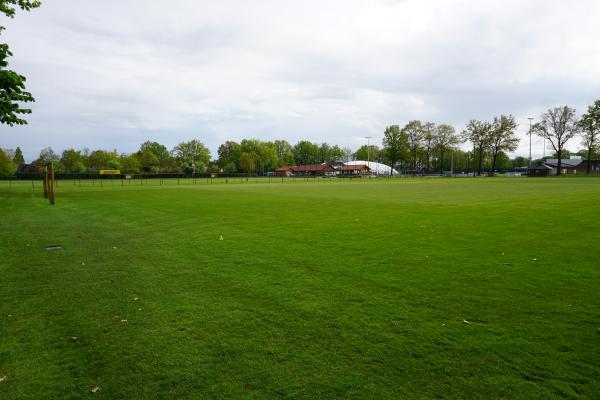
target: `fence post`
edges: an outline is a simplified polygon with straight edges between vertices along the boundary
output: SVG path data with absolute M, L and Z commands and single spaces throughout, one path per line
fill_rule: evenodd
M 50 204 L 53 205 L 55 204 L 55 187 L 54 168 L 54 164 L 53 162 L 49 165 L 51 165 L 50 180 L 50 194 L 49 192 L 50 198 Z

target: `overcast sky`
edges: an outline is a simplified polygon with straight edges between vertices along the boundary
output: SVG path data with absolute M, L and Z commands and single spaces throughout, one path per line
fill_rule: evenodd
M 22 148 L 28 161 L 36 157 L 41 148 L 51 145 L 57 152 L 69 147 L 116 149 L 120 152 L 134 152 L 144 140 L 156 140 L 170 147 L 181 141 L 198 138 L 210 147 L 214 157 L 220 142 L 245 138 L 325 141 L 354 149 L 367 142 L 364 136 L 373 136 L 372 143 L 380 144 L 385 125 L 404 124 L 412 119 L 453 124 L 459 132 L 469 119 L 490 119 L 499 114 L 514 114 L 520 124 L 519 132 L 526 139 L 529 116 L 537 117 L 549 107 L 567 104 L 582 112 L 600 95 L 600 1 L 504 0 L 317 0 L 289 1 L 111 0 L 45 0 L 41 8 L 0 23 L 8 28 L 0 39 L 9 43 L 13 52 L 11 67 L 27 77 L 27 86 L 37 99 L 27 127 L 0 127 L 0 148 Z M 542 142 L 534 138 L 534 156 L 542 154 Z M 525 139 L 516 154 L 527 155 L 529 141 Z

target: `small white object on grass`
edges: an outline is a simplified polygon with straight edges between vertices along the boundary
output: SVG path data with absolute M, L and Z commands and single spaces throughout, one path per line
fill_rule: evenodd
M 7 376 L 0 376 L 0 382 L 4 382 L 2 381 L 6 380 Z
M 224 239 L 222 235 L 219 236 L 219 241 L 223 241 Z
M 95 394 L 99 392 L 100 391 L 100 387 L 98 386 L 97 386 L 95 387 L 91 390 L 92 395 L 93 394 Z
M 117 247 L 115 246 L 113 246 L 113 249 L 117 249 Z
M 467 320 L 463 320 L 463 324 L 469 324 L 471 323 Z
M 126 324 L 128 323 L 128 320 L 127 319 L 123 319 L 119 322 Z

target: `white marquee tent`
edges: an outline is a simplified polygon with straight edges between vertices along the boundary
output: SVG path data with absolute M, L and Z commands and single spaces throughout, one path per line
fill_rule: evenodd
M 391 167 L 387 165 L 371 161 L 356 160 L 354 161 L 346 162 L 345 165 L 366 165 L 370 168 L 372 172 L 378 175 L 390 175 Z M 398 175 L 398 172 L 394 169 L 392 169 L 392 175 Z

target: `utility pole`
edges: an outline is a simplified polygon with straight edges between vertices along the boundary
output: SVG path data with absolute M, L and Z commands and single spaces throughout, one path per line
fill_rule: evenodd
M 532 123 L 533 117 L 528 117 L 529 123 L 529 161 L 528 165 L 529 169 L 531 167 L 532 155 L 531 150 L 532 152 Z

